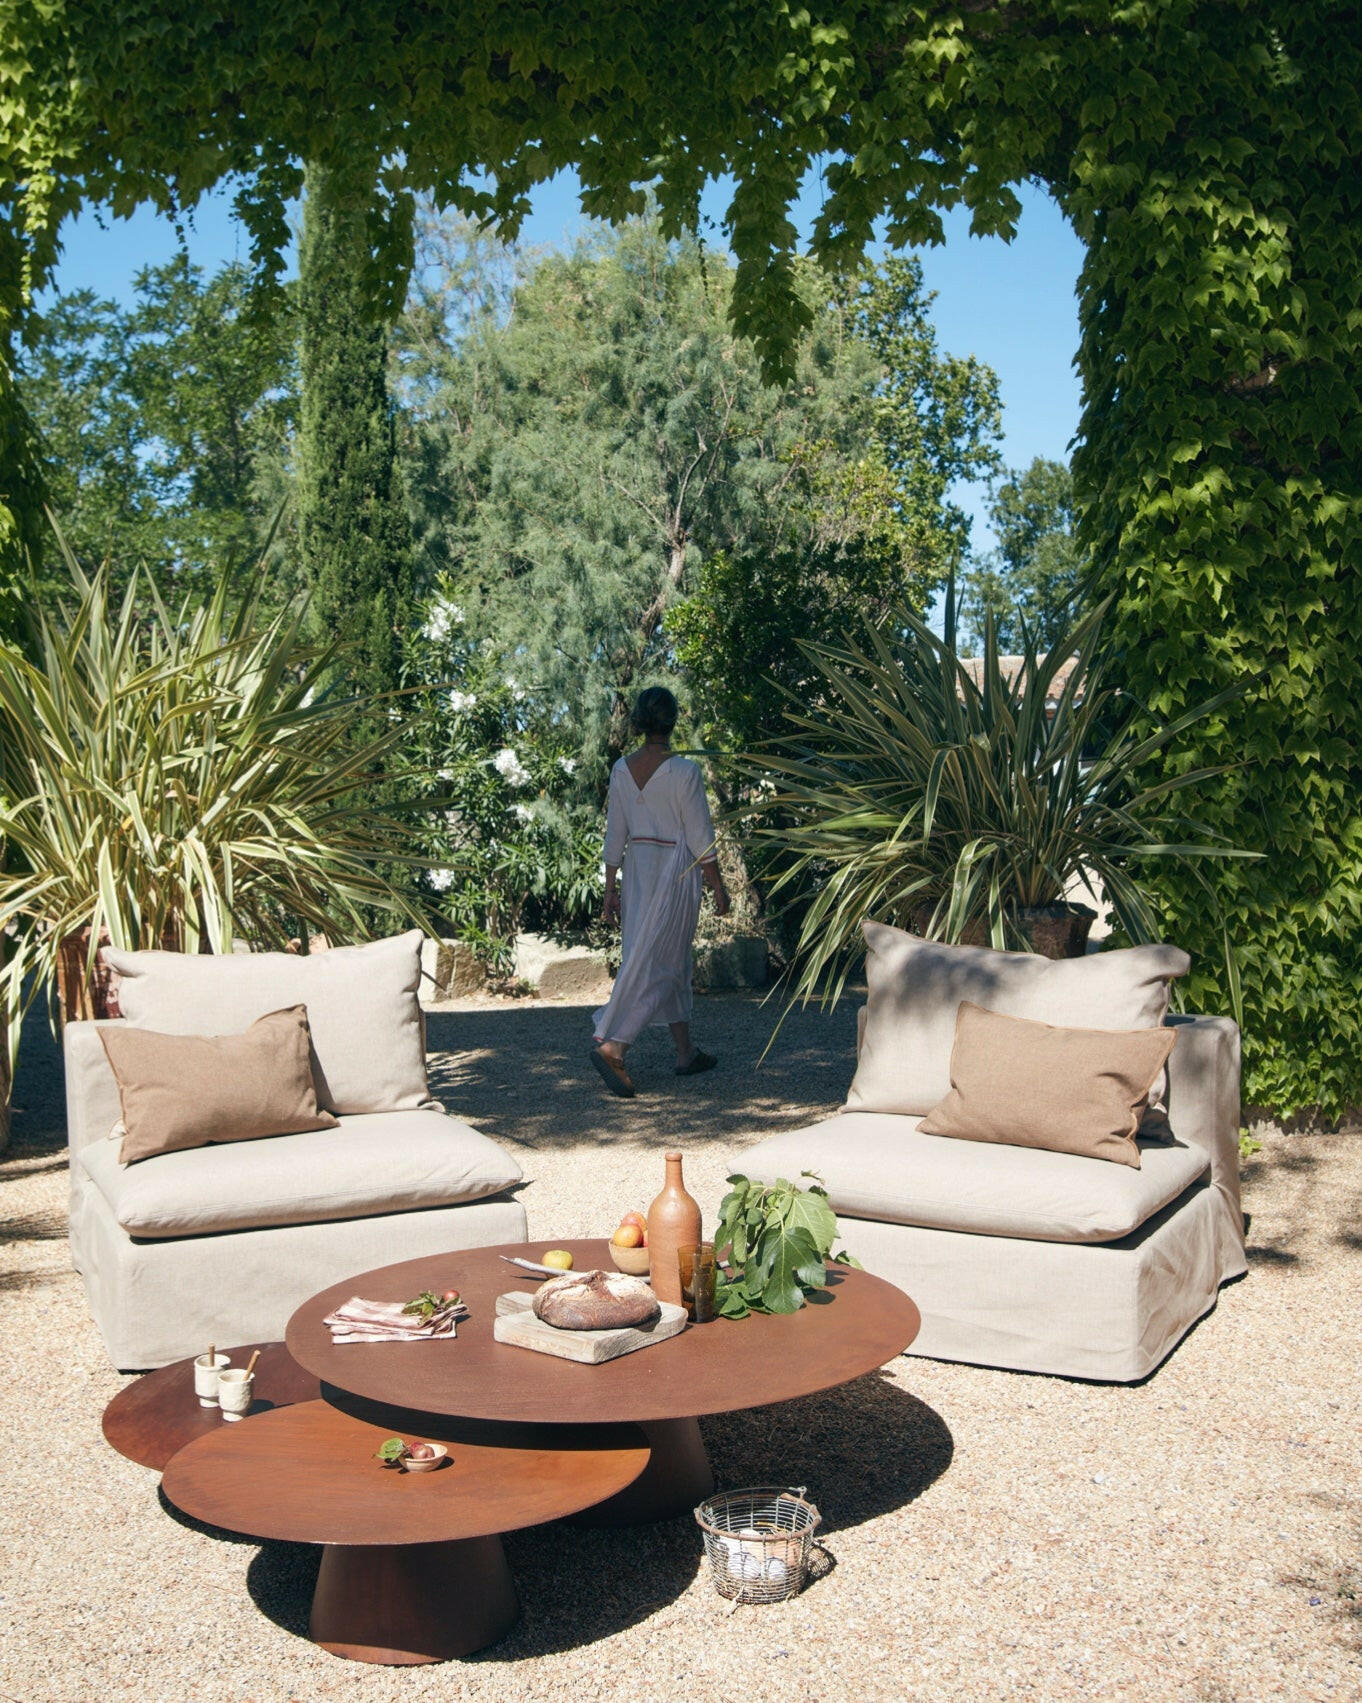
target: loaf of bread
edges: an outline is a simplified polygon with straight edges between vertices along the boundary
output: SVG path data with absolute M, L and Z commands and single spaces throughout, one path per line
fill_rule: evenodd
M 548 1325 L 567 1330 L 588 1330 L 636 1327 L 654 1322 L 660 1315 L 660 1306 L 651 1288 L 638 1279 L 627 1275 L 592 1270 L 566 1273 L 543 1283 L 533 1298 L 533 1312 Z

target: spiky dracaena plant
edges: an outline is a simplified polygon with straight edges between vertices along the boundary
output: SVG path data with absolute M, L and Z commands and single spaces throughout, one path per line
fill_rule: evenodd
M 357 718 L 376 716 L 376 705 L 347 699 L 324 685 L 334 675 L 335 649 L 304 644 L 300 610 L 263 614 L 258 589 L 234 607 L 225 578 L 209 602 L 171 612 L 150 577 L 138 573 L 116 603 L 105 571 L 88 578 L 68 555 L 73 595 L 67 607 L 34 610 L 28 650 L 0 646 L 0 836 L 9 840 L 8 869 L 0 874 L 0 933 L 10 933 L 0 981 L 0 1008 L 10 1016 L 10 1057 L 27 1003 L 65 982 L 81 1011 L 103 930 L 117 947 L 230 951 L 238 930 L 267 945 L 282 946 L 299 923 L 339 940 L 364 937 L 363 911 L 377 908 L 420 922 L 378 870 L 425 860 L 410 856 L 411 831 L 395 819 L 377 816 L 363 803 L 365 788 L 404 735 L 397 720 L 364 744 L 350 737 Z M 79 940 L 80 959 L 72 975 L 71 946 Z
M 947 941 L 982 938 L 996 947 L 1028 949 L 1021 913 L 1061 902 L 1075 884 L 1104 893 L 1121 928 L 1135 941 L 1159 939 L 1159 923 L 1140 876 L 1147 859 L 1245 857 L 1180 809 L 1181 798 L 1224 769 L 1202 767 L 1150 778 L 1153 759 L 1171 754 L 1185 728 L 1217 712 L 1235 693 L 1226 691 L 1162 725 L 1120 690 L 1119 661 L 1102 643 L 1103 605 L 1071 624 L 1043 654 L 1028 637 L 1016 671 L 1002 668 L 990 620 L 978 676 L 952 646 L 903 609 L 855 643 L 802 646 L 817 672 L 808 701 L 789 700 L 784 729 L 747 762 L 748 775 L 759 784 L 754 835 L 772 848 L 779 870 L 772 896 L 814 892 L 800 923 L 792 997 L 836 1002 L 862 948 L 861 923 L 873 917 Z M 1226 941 L 1231 986 L 1239 985 Z

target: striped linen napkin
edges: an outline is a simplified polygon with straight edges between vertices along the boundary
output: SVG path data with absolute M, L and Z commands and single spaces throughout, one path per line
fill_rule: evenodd
M 334 1343 L 425 1340 L 456 1336 L 456 1320 L 468 1316 L 468 1308 L 462 1301 L 446 1304 L 426 1314 L 406 1312 L 404 1302 L 380 1303 L 353 1297 L 326 1317 L 324 1322 L 331 1330 Z

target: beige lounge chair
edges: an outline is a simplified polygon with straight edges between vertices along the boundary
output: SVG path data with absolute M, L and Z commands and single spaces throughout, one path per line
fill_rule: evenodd
M 267 1012 L 301 1002 L 308 1006 L 317 1075 L 337 1110 L 340 1127 L 163 1153 L 127 1166 L 119 1162 L 119 1091 L 94 1022 L 67 1025 L 65 1051 L 71 1182 L 70 1246 L 111 1361 L 121 1369 L 153 1368 L 217 1345 L 277 1339 L 295 1306 L 330 1283 L 397 1260 L 525 1239 L 525 1209 L 508 1193 L 521 1179 L 520 1167 L 497 1144 L 439 1108 L 426 1091 L 422 1021 L 417 1001 L 420 935 L 414 932 L 392 940 L 305 957 L 280 954 L 198 957 L 169 953 L 112 953 L 126 1022 L 171 1034 L 236 1034 Z M 345 1111 L 370 1104 L 394 1109 Z
M 910 1352 L 927 1357 L 1109 1381 L 1135 1381 L 1152 1372 L 1216 1300 L 1221 1284 L 1246 1272 L 1238 1157 L 1240 1050 L 1237 1026 L 1225 1017 L 1166 1015 L 1168 985 L 1189 961 L 1172 947 L 1141 947 L 1052 964 L 1029 955 L 932 944 L 871 923 L 860 1058 L 846 1108 L 818 1125 L 773 1136 L 733 1160 L 736 1168 L 763 1181 L 813 1171 L 825 1181 L 848 1249 L 871 1271 L 899 1285 L 917 1301 L 924 1322 Z M 1169 1061 L 1166 1104 L 1171 1137 L 1140 1139 L 1140 1168 L 1064 1153 L 923 1134 L 918 1123 L 947 1090 L 956 1011 L 963 998 L 1017 1016 L 1069 1026 L 1113 1029 L 1172 1024 L 1178 1037 Z

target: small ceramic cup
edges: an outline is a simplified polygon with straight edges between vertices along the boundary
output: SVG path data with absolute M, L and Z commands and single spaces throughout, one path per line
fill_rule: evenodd
M 254 1375 L 243 1368 L 230 1368 L 219 1373 L 218 1386 L 218 1401 L 224 1420 L 235 1422 L 243 1418 L 251 1407 Z
M 218 1406 L 219 1382 L 222 1371 L 230 1365 L 229 1356 L 223 1353 L 216 1353 L 211 1356 L 207 1354 L 198 1355 L 194 1361 L 194 1387 L 200 1405 L 207 1408 Z

